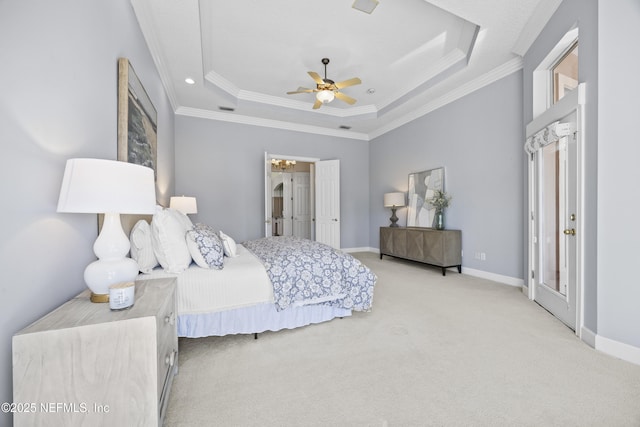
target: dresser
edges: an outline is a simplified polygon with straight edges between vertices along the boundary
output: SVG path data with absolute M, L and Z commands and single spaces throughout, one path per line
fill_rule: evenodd
M 131 308 L 120 311 L 111 311 L 108 303 L 93 303 L 89 301 L 90 291 L 85 291 L 13 336 L 13 382 L 14 426 L 160 426 L 162 422 L 173 377 L 177 370 L 178 344 L 176 319 L 175 278 L 137 281 L 135 287 L 135 303 Z
M 450 267 L 457 267 L 459 274 L 461 270 L 462 257 L 461 230 L 440 230 L 429 228 L 401 227 L 380 227 L 380 259 L 385 255 L 416 261 L 435 266 L 441 267 L 443 276 L 446 275 L 446 269 Z

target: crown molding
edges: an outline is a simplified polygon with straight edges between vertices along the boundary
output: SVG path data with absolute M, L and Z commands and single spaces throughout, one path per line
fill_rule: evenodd
M 368 134 L 342 130 L 302 124 L 276 120 L 259 118 L 231 113 L 226 113 L 181 106 L 175 112 L 175 114 L 185 116 L 215 120 L 241 124 L 265 127 L 286 130 L 351 139 L 369 141 Z
M 369 134 L 369 139 L 371 140 L 438 109 L 448 104 L 474 92 L 523 68 L 523 61 L 521 57 L 516 57 L 473 80 L 460 86 L 440 97 L 426 104 L 421 108 L 415 110 L 377 129 Z
M 176 111 L 179 106 L 176 93 L 172 83 L 171 77 L 167 71 L 169 68 L 162 54 L 162 50 L 160 47 L 159 38 L 155 30 L 155 26 L 153 22 L 153 15 L 145 1 L 130 0 L 135 13 L 137 20 L 150 52 L 152 59 L 154 62 L 161 81 L 173 110 Z

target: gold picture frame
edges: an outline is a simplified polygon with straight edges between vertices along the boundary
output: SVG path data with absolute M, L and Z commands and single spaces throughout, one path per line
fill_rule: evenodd
M 157 112 L 133 68 L 127 58 L 118 58 L 118 129 L 117 160 L 151 167 L 157 180 Z

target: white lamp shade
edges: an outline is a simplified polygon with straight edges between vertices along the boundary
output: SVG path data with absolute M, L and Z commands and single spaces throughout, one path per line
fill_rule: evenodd
M 126 162 L 101 159 L 91 159 L 81 158 L 67 160 L 57 208 L 57 212 L 86 213 L 153 214 L 155 210 L 156 202 L 154 174 L 153 170 L 147 167 Z
M 195 197 L 179 196 L 175 196 L 170 198 L 170 208 L 175 209 L 185 214 L 193 214 L 197 213 L 197 202 Z
M 328 103 L 332 101 L 335 97 L 335 95 L 333 91 L 329 90 L 324 90 L 317 92 L 316 97 L 316 98 L 323 103 Z
M 405 194 L 401 192 L 395 192 L 391 193 L 384 193 L 384 207 L 400 207 L 405 206 Z
M 85 213 L 104 213 L 105 217 L 101 231 L 93 247 L 98 260 L 88 265 L 84 274 L 85 282 L 92 292 L 91 302 L 108 302 L 110 285 L 134 280 L 138 273 L 139 268 L 135 260 L 126 257 L 130 247 L 129 240 L 122 228 L 119 214 L 154 214 L 156 205 L 154 173 L 150 168 L 125 162 L 101 159 L 69 159 L 66 165 L 57 208 L 58 212 Z

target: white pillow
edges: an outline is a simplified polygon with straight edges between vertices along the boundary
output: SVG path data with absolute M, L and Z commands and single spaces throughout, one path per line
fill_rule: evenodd
M 192 229 L 187 232 L 187 245 L 191 255 L 198 266 L 209 269 L 223 269 L 224 265 L 224 253 L 223 244 L 220 238 L 211 227 L 203 224 L 196 224 Z
M 139 220 L 132 229 L 130 234 L 131 254 L 131 258 L 137 262 L 139 267 L 139 271 L 143 273 L 149 273 L 158 265 L 158 261 L 155 255 L 152 241 L 150 224 L 144 220 Z
M 225 234 L 221 231 L 219 231 L 219 235 L 222 241 L 224 250 L 224 255 L 230 257 L 234 257 L 238 256 L 237 251 L 237 247 L 236 243 L 233 238 Z
M 154 251 L 159 263 L 167 273 L 180 273 L 186 269 L 190 264 L 192 259 L 186 241 L 186 232 L 192 228 L 191 220 L 183 213 L 173 209 L 167 208 L 168 209 L 159 210 L 154 214 L 151 226 Z

